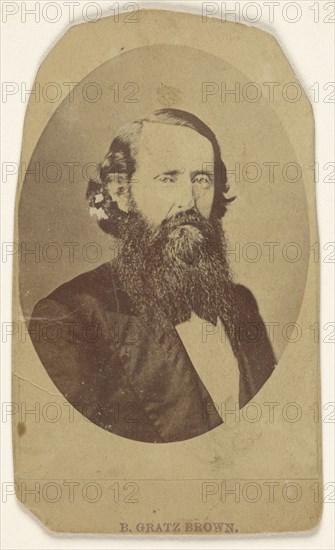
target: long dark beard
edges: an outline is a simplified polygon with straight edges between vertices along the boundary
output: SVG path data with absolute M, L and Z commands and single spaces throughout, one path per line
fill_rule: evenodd
M 167 321 L 175 325 L 189 319 L 193 310 L 200 317 L 215 324 L 219 316 L 227 327 L 233 323 L 233 284 L 227 260 L 225 236 L 218 219 L 207 221 L 197 211 L 193 209 L 178 214 L 162 223 L 157 229 L 152 228 L 138 211 L 130 213 L 124 228 L 125 241 L 122 250 L 114 264 L 119 281 L 124 291 L 129 295 L 136 314 L 144 317 L 148 322 L 159 323 Z

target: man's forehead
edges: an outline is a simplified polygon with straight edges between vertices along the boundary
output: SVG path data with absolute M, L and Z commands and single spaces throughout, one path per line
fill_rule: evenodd
M 156 162 L 169 162 L 177 159 L 192 162 L 213 162 L 214 153 L 212 144 L 207 138 L 190 128 L 176 125 L 159 123 L 145 123 L 142 130 L 139 146 L 139 154 L 145 157 L 153 157 Z

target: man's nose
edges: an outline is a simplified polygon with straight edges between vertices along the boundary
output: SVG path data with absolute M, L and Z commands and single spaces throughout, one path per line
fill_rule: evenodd
M 180 187 L 175 203 L 174 213 L 181 211 L 185 211 L 190 209 L 195 206 L 195 200 L 194 191 L 193 187 L 192 182 L 184 182 Z

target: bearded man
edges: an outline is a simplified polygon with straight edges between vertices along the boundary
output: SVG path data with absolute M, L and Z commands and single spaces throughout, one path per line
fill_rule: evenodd
M 256 394 L 272 373 L 276 360 L 254 298 L 249 290 L 233 282 L 228 263 L 226 241 L 221 221 L 228 207 L 226 170 L 215 135 L 206 124 L 190 113 L 175 109 L 162 109 L 121 129 L 113 141 L 105 159 L 100 166 L 98 179 L 89 181 L 87 196 L 91 209 L 98 217 L 100 228 L 121 240 L 122 248 L 117 258 L 62 285 L 35 306 L 29 326 L 29 330 L 38 355 L 54 383 L 71 404 L 90 420 L 104 429 L 127 438 L 148 442 L 173 442 L 195 437 L 222 424 L 222 404 L 228 409 L 245 406 Z M 57 324 L 57 339 L 47 338 L 49 324 Z

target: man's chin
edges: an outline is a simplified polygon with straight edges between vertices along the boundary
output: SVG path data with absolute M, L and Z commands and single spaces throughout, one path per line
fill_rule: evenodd
M 192 225 L 187 224 L 179 226 L 172 231 L 169 236 L 165 251 L 170 261 L 178 261 L 190 266 L 197 264 L 202 256 L 206 255 L 206 241 L 204 236 L 198 228 Z
M 190 245 L 204 242 L 204 236 L 200 229 L 194 225 L 190 224 L 182 224 L 176 228 L 170 233 L 168 238 L 170 242 L 178 242 L 182 246 L 184 243 Z

